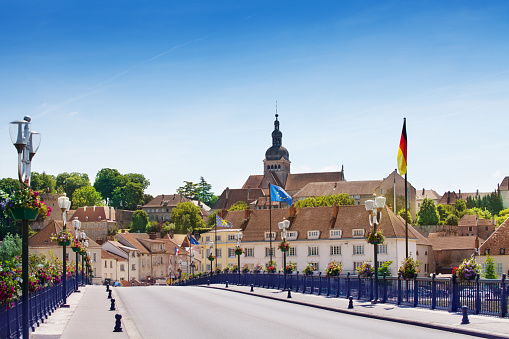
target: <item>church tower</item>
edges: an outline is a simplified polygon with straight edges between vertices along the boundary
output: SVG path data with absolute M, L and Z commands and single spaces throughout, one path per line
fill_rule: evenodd
M 274 123 L 274 130 L 272 133 L 272 146 L 268 148 L 265 154 L 264 165 L 264 175 L 266 178 L 268 174 L 272 174 L 281 186 L 284 188 L 289 173 L 290 175 L 290 166 L 289 153 L 287 149 L 282 146 L 282 133 L 279 128 L 278 114 L 275 114 L 276 119 Z

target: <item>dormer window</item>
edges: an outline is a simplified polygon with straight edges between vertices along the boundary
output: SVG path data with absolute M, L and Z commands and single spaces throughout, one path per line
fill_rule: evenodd
M 500 255 L 505 255 L 505 248 L 500 248 Z
M 98 221 L 101 221 L 101 216 L 99 216 L 98 219 Z
M 276 239 L 276 232 L 265 232 L 264 238 L 265 236 L 265 241 L 267 241 L 271 240 L 271 237 L 273 241 L 274 240 Z
M 352 237 L 364 237 L 365 231 L 365 229 L 353 229 L 352 232 Z
M 86 216 L 85 219 L 85 221 L 88 221 L 88 216 Z
M 287 234 L 287 240 L 296 240 L 298 236 L 298 231 L 288 231 Z
M 342 230 L 330 230 L 330 237 L 331 239 L 336 238 L 341 238 L 342 236 Z
M 320 231 L 316 230 L 312 230 L 307 232 L 307 238 L 310 239 L 318 239 L 320 235 Z

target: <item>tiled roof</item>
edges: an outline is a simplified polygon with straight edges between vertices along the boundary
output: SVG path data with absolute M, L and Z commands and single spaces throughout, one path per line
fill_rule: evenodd
M 477 226 L 477 216 L 475 215 L 465 215 L 459 220 L 458 225 L 460 227 L 466 227 Z M 479 219 L 479 226 L 492 226 L 494 222 L 490 219 Z
M 175 207 L 178 203 L 185 202 L 191 202 L 191 200 L 185 197 L 178 194 L 171 194 L 169 195 L 159 195 L 154 198 L 150 202 L 143 206 L 143 208 L 153 208 L 166 206 Z
M 499 188 L 500 188 L 501 191 L 508 191 L 509 189 L 509 176 L 506 176 L 502 181 Z
M 239 201 L 243 201 L 249 204 L 263 195 L 263 191 L 259 188 L 239 189 L 232 189 L 226 188 L 222 193 L 215 204 L 213 209 L 229 209 L 235 202 Z M 228 199 L 225 197 L 228 189 Z
M 53 243 L 50 238 L 52 235 L 56 234 L 62 230 L 63 226 L 61 221 L 51 220 L 48 225 L 38 232 L 29 238 L 29 247 L 53 247 L 58 246 L 57 242 L 53 241 Z M 88 240 L 89 248 L 100 248 L 101 246 L 91 239 L 86 236 L 86 240 Z
M 291 209 L 278 209 L 272 210 L 272 218 L 271 223 L 273 232 L 277 232 L 276 241 L 281 241 L 281 235 L 277 224 L 285 218 L 291 220 L 290 231 L 298 231 L 298 236 L 297 240 L 303 240 L 307 239 L 307 231 L 312 230 L 316 230 L 320 231 L 319 239 L 329 239 L 329 231 L 331 228 L 343 230 L 342 238 L 352 238 L 353 229 L 365 229 L 365 235 L 370 228 L 369 224 L 368 213 L 363 205 L 358 206 L 339 206 L 337 218 L 334 218 L 333 211 L 334 207 L 315 207 L 297 208 L 293 221 L 290 215 Z M 243 241 L 247 242 L 252 241 L 264 241 L 265 232 L 269 232 L 269 210 L 254 210 L 251 215 L 244 231 Z M 385 236 L 389 238 L 398 237 L 405 237 L 405 225 L 395 214 L 386 207 L 382 212 L 382 219 L 379 226 L 382 230 Z M 413 228 L 409 227 L 409 238 L 417 239 L 419 235 Z M 225 220 L 229 220 L 227 215 Z
M 84 222 L 89 221 L 87 222 L 108 221 L 115 221 L 115 213 L 114 208 L 106 206 L 89 206 L 87 207 L 81 207 L 76 210 L 73 215 L 73 220 L 76 216 L 80 222 Z
M 373 194 L 382 182 L 381 180 L 374 180 L 372 181 L 350 181 L 328 182 L 309 183 L 300 190 L 294 195 L 294 198 L 305 197 L 314 197 L 326 195 L 332 195 L 344 193 L 351 195 L 360 195 Z
M 107 251 L 103 249 L 101 251 L 101 258 L 104 259 L 110 259 L 120 261 L 126 261 L 126 259 L 122 257 Z
M 150 253 L 147 249 L 138 239 L 148 239 L 149 237 L 150 236 L 146 233 L 118 233 L 117 236 L 118 241 L 122 244 L 128 245 L 137 249 L 140 253 L 144 254 L 148 254 Z
M 472 236 L 454 236 L 452 237 L 428 237 L 427 239 L 432 245 L 434 251 L 449 250 L 475 250 L 475 241 L 476 237 Z M 479 238 L 480 243 L 483 241 Z
M 451 205 L 455 204 L 456 199 L 461 199 L 465 200 L 469 197 L 475 198 L 474 197 L 478 196 L 481 198 L 485 196 L 491 194 L 489 193 L 484 192 L 464 193 L 466 192 L 457 193 L 453 191 L 454 192 L 445 192 L 444 194 L 439 201 L 438 204 L 447 204 Z M 448 198 L 450 196 L 449 203 L 447 202 Z
M 500 250 L 501 248 L 505 249 L 506 253 L 509 251 L 509 218 L 504 222 L 502 223 L 480 247 L 480 253 L 484 254 L 485 250 L 488 249 L 490 250 L 490 255 L 496 255 L 500 254 Z
M 343 177 L 341 172 L 322 172 L 320 173 L 309 173 L 289 174 L 284 188 L 286 192 L 293 191 L 298 191 L 308 184 L 312 182 L 328 182 L 341 181 Z
M 243 189 L 252 188 L 250 189 L 257 188 L 261 188 L 260 186 L 262 181 L 264 177 L 264 175 L 250 175 L 244 184 L 242 188 Z
M 423 200 L 424 198 L 428 198 L 433 200 L 437 200 L 441 198 L 441 197 L 436 191 L 432 190 L 428 190 L 422 189 L 424 190 L 416 190 L 416 199 L 419 200 Z

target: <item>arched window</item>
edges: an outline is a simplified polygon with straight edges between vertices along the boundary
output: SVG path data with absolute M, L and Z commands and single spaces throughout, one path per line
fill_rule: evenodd
M 267 165 L 267 169 L 270 169 L 270 165 Z
M 281 169 L 281 165 L 279 163 L 278 168 L 279 169 Z

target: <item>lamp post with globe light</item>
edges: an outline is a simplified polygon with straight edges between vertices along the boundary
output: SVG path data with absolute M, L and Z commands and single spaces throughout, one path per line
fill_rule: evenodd
M 75 231 L 75 242 L 79 244 L 80 234 L 81 223 L 78 219 L 76 216 L 72 222 L 72 225 Z M 79 275 L 78 267 L 78 263 L 79 259 L 78 258 L 79 252 L 79 248 L 75 250 L 76 257 L 75 264 L 75 288 L 76 292 L 80 292 L 78 289 L 78 273 Z
M 67 270 L 67 252 L 66 254 L 67 247 L 64 241 L 62 248 L 63 248 L 63 280 L 62 278 L 63 286 L 63 303 L 60 307 L 70 307 L 66 304 L 67 286 L 66 272 Z M 64 195 L 58 198 L 58 204 L 62 211 L 63 219 L 63 230 L 64 234 L 67 230 L 66 225 L 67 216 L 67 212 L 70 208 L 71 202 L 68 197 L 67 198 L 64 192 Z
M 283 230 L 282 231 L 281 233 L 282 239 L 282 243 L 284 244 L 286 240 L 287 236 L 287 229 L 288 229 L 290 225 L 290 221 L 285 219 L 283 221 L 278 223 L 279 229 Z M 284 290 L 285 292 L 287 287 L 286 284 L 286 273 L 287 275 L 286 268 L 286 250 L 283 251 L 283 256 L 284 260 L 283 262 L 284 282 Z
M 236 248 L 238 260 L 237 270 L 238 274 L 238 284 L 240 287 L 240 255 L 242 254 L 242 250 L 240 246 L 243 235 L 240 231 L 235 235 L 235 237 L 237 241 L 237 248 Z
M 42 136 L 38 133 L 30 130 L 31 117 L 25 116 L 23 120 L 17 120 L 10 123 L 9 130 L 11 140 L 17 151 L 18 155 L 18 177 L 21 185 L 25 185 L 29 187 L 31 176 L 31 164 L 32 160 L 39 148 Z M 29 220 L 36 220 L 23 215 L 22 222 L 22 326 L 22 334 L 23 338 L 29 338 L 29 304 L 28 300 L 29 286 L 29 264 L 28 260 L 29 254 L 28 242 L 29 230 Z
M 378 225 L 380 224 L 382 216 L 382 210 L 385 206 L 386 198 L 382 196 L 378 196 L 374 195 L 374 200 L 369 200 L 365 201 L 365 207 L 369 214 L 369 220 L 370 224 L 373 228 L 373 234 L 376 234 Z M 378 300 L 378 256 L 377 258 L 378 251 L 378 242 L 373 242 L 374 248 L 374 298 L 373 302 L 376 303 Z
M 214 242 L 212 241 L 210 241 L 209 246 L 210 252 L 210 256 L 212 256 L 212 250 L 214 246 Z M 210 260 L 209 259 L 210 265 L 210 274 L 211 278 L 213 274 L 213 267 L 212 262 L 214 261 Z

